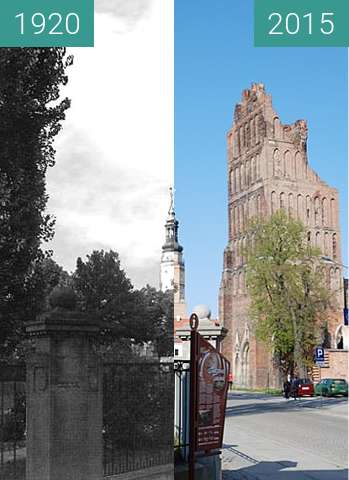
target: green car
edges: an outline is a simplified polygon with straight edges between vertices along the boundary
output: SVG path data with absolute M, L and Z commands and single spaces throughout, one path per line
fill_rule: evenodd
M 340 395 L 348 396 L 348 382 L 344 379 L 332 379 L 328 378 L 326 379 L 322 379 L 319 383 L 315 385 L 315 395 L 331 396 Z

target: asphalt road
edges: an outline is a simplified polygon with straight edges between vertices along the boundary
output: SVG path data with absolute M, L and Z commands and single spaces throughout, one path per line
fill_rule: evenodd
M 223 459 L 223 480 L 348 480 L 348 399 L 340 397 L 334 398 L 306 397 L 296 400 L 253 393 L 233 392 L 229 394 L 224 438 Z

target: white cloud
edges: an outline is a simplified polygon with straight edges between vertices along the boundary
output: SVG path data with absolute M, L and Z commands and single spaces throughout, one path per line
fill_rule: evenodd
M 146 14 L 147 14 L 154 2 L 154 0 L 95 0 L 95 8 L 96 12 L 107 13 L 111 14 L 118 18 L 131 25 L 136 22 Z
M 164 223 L 168 206 L 168 186 L 173 183 L 173 1 L 152 0 L 152 6 L 147 15 L 139 19 L 132 29 L 119 34 L 122 20 L 108 13 L 95 14 L 95 48 L 77 49 L 73 51 L 75 62 L 69 73 L 70 81 L 63 93 L 72 99 L 72 106 L 56 143 L 57 155 L 57 165 L 48 172 L 49 212 L 55 214 L 57 218 L 55 238 L 50 246 L 54 251 L 56 260 L 70 271 L 75 267 L 76 256 L 84 256 L 96 248 L 113 249 L 119 252 L 124 266 L 134 282 L 139 286 L 147 282 L 158 285 L 158 266 L 164 235 Z M 132 2 L 140 5 L 148 2 Z

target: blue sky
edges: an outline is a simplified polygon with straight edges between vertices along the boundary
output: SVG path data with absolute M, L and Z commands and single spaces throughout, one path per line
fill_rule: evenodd
M 308 155 L 310 164 L 325 181 L 340 190 L 343 263 L 347 264 L 347 127 L 348 86 L 347 65 L 347 49 L 329 48 L 253 48 L 253 0 L 222 0 L 215 2 L 208 0 L 175 0 L 175 165 L 176 211 L 180 224 L 180 240 L 183 246 L 186 264 L 186 294 L 189 311 L 198 303 L 206 303 L 211 307 L 213 314 L 217 314 L 217 300 L 222 268 L 223 252 L 227 242 L 227 218 L 226 133 L 231 125 L 234 106 L 240 100 L 242 90 L 249 87 L 252 82 L 263 82 L 273 97 L 273 104 L 283 123 L 290 123 L 301 118 L 307 119 L 309 128 Z

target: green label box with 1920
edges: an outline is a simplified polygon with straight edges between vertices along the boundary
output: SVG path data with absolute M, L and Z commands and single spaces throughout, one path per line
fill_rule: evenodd
M 94 45 L 94 0 L 4 0 L 1 5 L 0 26 L 0 47 L 90 47 Z

